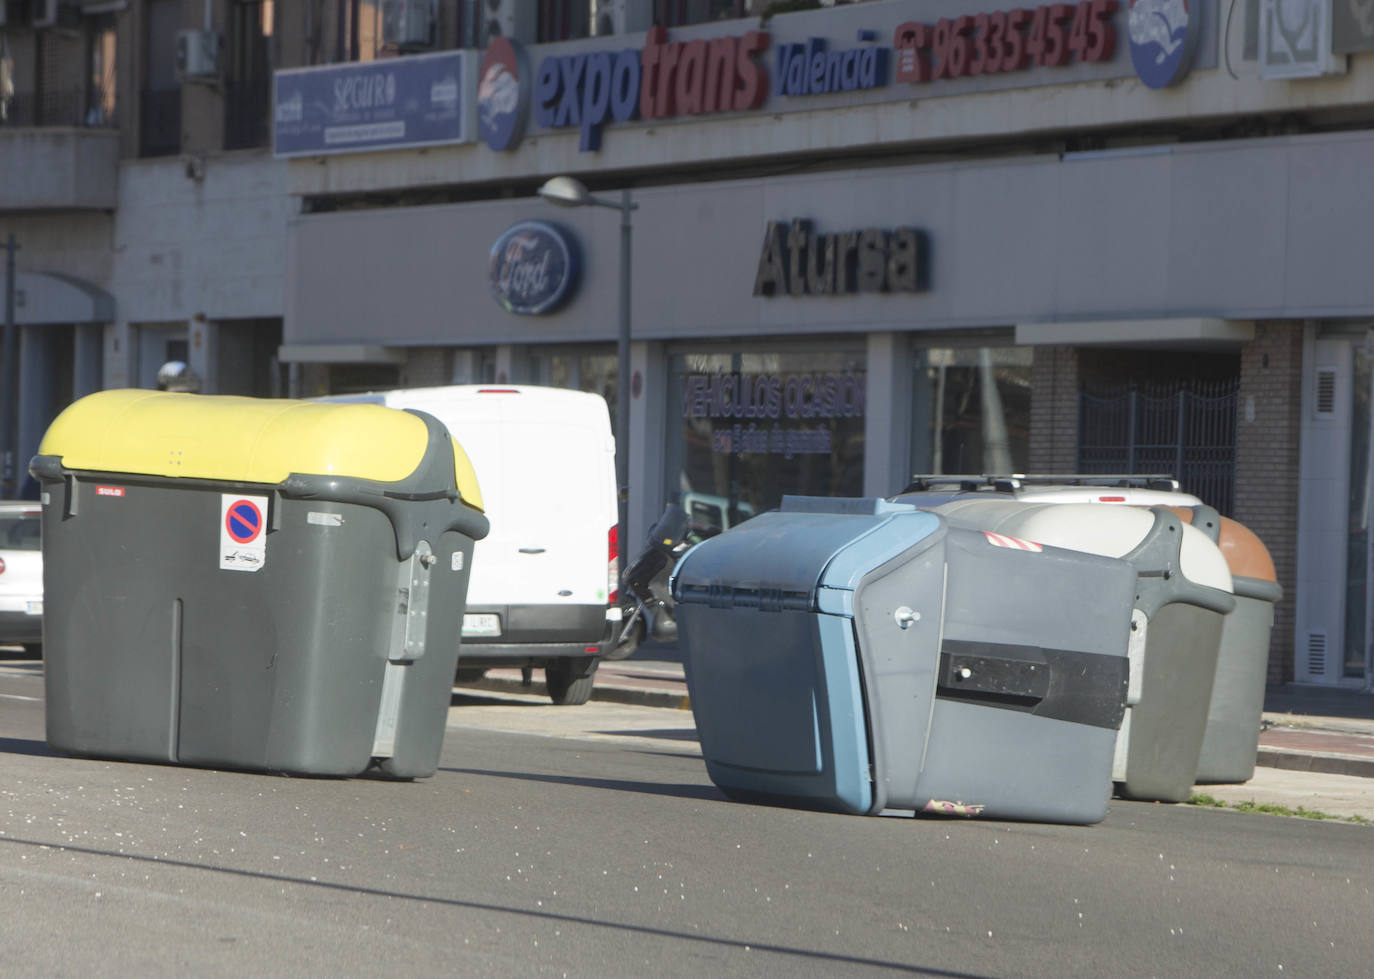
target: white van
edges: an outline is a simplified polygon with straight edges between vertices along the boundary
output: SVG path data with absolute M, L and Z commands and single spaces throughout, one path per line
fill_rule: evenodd
M 583 704 L 589 699 L 597 666 L 612 644 L 612 623 L 619 623 L 615 448 L 606 401 L 599 395 L 559 388 L 493 384 L 404 389 L 329 398 L 334 401 L 366 401 L 429 413 L 443 423 L 467 453 L 477 475 L 491 528 L 489 536 L 476 543 L 464 621 L 458 676 L 469 680 L 494 666 L 543 667 L 550 697 L 557 704 Z

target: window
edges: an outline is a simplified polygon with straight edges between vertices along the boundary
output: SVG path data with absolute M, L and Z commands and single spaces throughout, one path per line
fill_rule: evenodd
M 86 17 L 85 21 L 87 50 L 87 79 L 84 122 L 88 126 L 113 126 L 117 124 L 116 109 L 116 21 L 113 12 Z
M 1028 468 L 1029 442 L 1031 348 L 1007 347 L 944 347 L 918 350 L 913 381 L 913 423 L 912 472 L 938 474 L 1021 473 Z
M 140 99 L 140 155 L 145 157 L 175 155 L 181 150 L 181 91 L 175 64 L 176 36 L 182 25 L 181 0 L 149 0 L 146 15 L 146 58 L 143 88 Z
M 731 352 L 680 353 L 671 358 L 666 450 L 667 495 L 686 509 L 695 538 L 708 537 L 780 504 L 783 495 L 862 496 L 866 403 L 865 355 L 862 348 L 790 345 L 787 353 L 744 349 Z
M 273 0 L 241 0 L 232 5 L 230 13 L 229 55 L 224 92 L 225 120 L 225 149 L 240 149 L 264 146 L 268 141 L 268 119 L 271 94 L 271 61 L 270 42 L 273 30 Z
M 538 17 L 538 41 L 542 43 L 583 38 L 591 35 L 591 9 L 593 0 L 539 0 Z
M 745 0 L 654 0 L 654 21 L 657 25 L 669 28 L 727 19 L 739 18 L 745 16 L 748 5 Z

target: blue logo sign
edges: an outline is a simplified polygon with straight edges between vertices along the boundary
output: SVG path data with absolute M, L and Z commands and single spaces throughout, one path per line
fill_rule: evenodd
M 515 225 L 502 234 L 491 248 L 489 264 L 489 284 L 495 300 L 509 312 L 522 315 L 538 315 L 552 312 L 570 297 L 575 288 L 578 271 L 576 250 L 572 240 L 557 226 L 541 221 L 526 221 Z
M 523 50 L 518 44 L 502 36 L 491 37 L 486 53 L 479 67 L 477 98 L 479 132 L 483 140 L 492 150 L 501 151 L 514 148 L 522 138 L 527 109 L 529 85 Z
M 1201 30 L 1201 5 L 1194 1 L 1197 11 L 1190 10 L 1188 0 L 1131 0 L 1128 18 L 1128 37 L 1133 65 L 1141 82 L 1153 89 L 1162 89 L 1179 81 L 1189 72 Z

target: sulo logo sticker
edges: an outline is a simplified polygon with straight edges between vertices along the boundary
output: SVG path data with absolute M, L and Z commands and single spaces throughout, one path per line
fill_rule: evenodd
M 219 566 L 221 570 L 254 572 L 264 567 L 266 554 L 266 540 L 265 527 L 268 499 L 263 496 L 242 496 L 235 494 L 221 494 L 219 546 Z

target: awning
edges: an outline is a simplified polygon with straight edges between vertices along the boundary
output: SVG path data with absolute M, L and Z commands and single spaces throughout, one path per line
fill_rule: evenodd
M 71 277 L 55 273 L 29 273 L 21 272 L 16 275 L 15 292 L 15 323 L 22 326 L 32 325 L 86 323 L 109 323 L 115 320 L 115 301 L 111 295 L 98 287 Z M 6 276 L 0 271 L 0 325 L 3 325 L 4 309 L 3 304 L 7 283 Z
M 1112 346 L 1151 347 L 1167 346 L 1172 348 L 1237 346 L 1255 338 L 1254 322 L 1203 317 L 1187 318 L 1018 323 L 1015 328 L 1015 342 L 1019 345 Z

